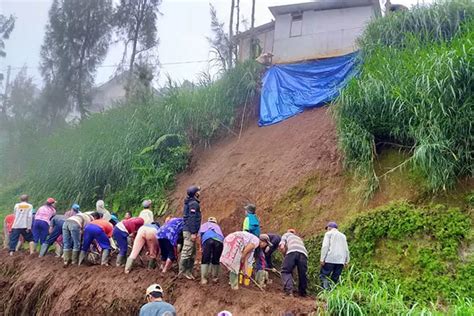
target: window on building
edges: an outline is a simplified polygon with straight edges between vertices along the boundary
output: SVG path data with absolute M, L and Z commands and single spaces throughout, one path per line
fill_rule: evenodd
M 292 14 L 291 19 L 290 33 L 290 37 L 297 37 L 302 35 L 303 13 L 295 13 L 297 14 Z

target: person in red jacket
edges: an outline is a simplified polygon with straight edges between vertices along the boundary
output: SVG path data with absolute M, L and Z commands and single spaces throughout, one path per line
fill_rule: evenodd
M 84 240 L 83 244 L 79 258 L 79 266 L 86 257 L 87 253 L 90 249 L 91 244 L 95 240 L 99 245 L 102 250 L 102 254 L 101 265 L 108 265 L 108 258 L 110 253 L 111 245 L 109 238 L 113 237 L 112 236 L 113 230 L 113 225 L 106 220 L 102 219 L 97 219 L 92 221 L 85 227 L 84 232 Z
M 139 217 L 131 217 L 133 218 L 123 220 L 116 225 L 113 230 L 113 237 L 117 243 L 119 248 L 119 253 L 117 257 L 116 266 L 120 266 L 124 265 L 127 253 L 128 247 L 128 238 L 135 236 L 139 228 L 144 225 L 144 219 Z
M 9 243 L 9 237 L 11 233 L 13 224 L 15 220 L 15 214 L 8 214 L 4 219 L 4 223 L 3 227 L 4 237 L 3 241 L 4 243 L 4 248 L 7 249 L 8 249 Z

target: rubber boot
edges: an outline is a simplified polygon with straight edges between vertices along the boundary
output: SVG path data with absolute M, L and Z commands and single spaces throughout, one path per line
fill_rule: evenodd
M 73 250 L 72 253 L 72 259 L 71 263 L 73 264 L 77 264 L 78 262 L 79 252 L 81 251 Z M 65 254 L 65 251 L 64 252 Z
M 87 256 L 87 252 L 85 251 L 80 251 L 80 253 L 78 261 L 78 265 L 80 266 L 86 257 Z
M 206 285 L 208 282 L 208 278 L 210 266 L 209 264 L 201 264 L 201 283 L 202 285 Z
M 262 270 L 260 270 L 256 272 L 255 280 L 261 287 L 265 287 L 266 279 L 266 271 Z
M 49 248 L 49 245 L 45 243 L 46 244 L 42 244 L 40 249 L 39 256 L 39 257 L 43 257 L 47 252 Z
M 125 257 L 126 256 L 118 255 L 117 254 L 116 265 L 118 267 L 119 267 L 123 265 L 125 260 L 124 261 Z
M 220 265 L 211 265 L 211 269 L 212 281 L 215 283 L 217 283 L 219 279 Z
M 155 269 L 157 265 L 157 261 L 156 258 L 152 258 L 148 263 L 148 269 Z
M 71 258 L 71 250 L 64 250 L 63 258 L 64 262 L 64 267 L 68 266 L 70 262 Z M 77 260 L 77 257 L 76 258 Z
M 102 252 L 101 265 L 106 266 L 110 265 L 109 264 L 108 262 L 110 251 L 109 249 L 104 249 Z
M 127 258 L 125 266 L 125 270 L 123 271 L 127 274 L 130 273 L 131 270 L 133 265 L 134 259 L 133 259 L 129 257 L 130 258 Z
M 186 262 L 186 259 L 181 259 L 179 262 L 179 271 L 178 275 L 179 277 L 184 276 L 185 270 L 186 270 L 185 266 Z
M 234 290 L 238 290 L 239 288 L 239 278 L 238 274 L 234 273 L 235 272 L 230 272 L 229 277 L 230 282 L 228 283 L 231 285 L 231 289 Z

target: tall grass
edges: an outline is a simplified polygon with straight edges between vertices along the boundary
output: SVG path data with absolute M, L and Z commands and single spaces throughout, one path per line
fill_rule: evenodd
M 411 305 L 406 302 L 399 286 L 390 285 L 381 279 L 376 272 L 361 271 L 352 267 L 348 272 L 343 275 L 341 282 L 331 291 L 323 291 L 318 296 L 319 300 L 325 303 L 325 308 L 320 312 L 330 315 L 349 315 L 353 316 L 374 315 L 424 315 L 428 316 L 441 315 L 465 316 L 474 314 L 474 303 L 472 298 L 457 298 L 449 307 L 436 305 L 427 306 L 423 306 L 416 303 Z
M 474 140 L 473 135 L 474 99 L 474 1 L 447 1 L 428 8 L 421 7 L 411 11 L 394 14 L 377 20 L 370 24 L 361 41 L 364 64 L 359 78 L 351 81 L 340 97 L 335 112 L 341 148 L 345 152 L 345 164 L 369 181 L 372 192 L 378 181 L 374 169 L 375 148 L 377 143 L 394 143 L 411 149 L 410 165 L 419 169 L 426 179 L 429 187 L 434 190 L 443 189 L 454 184 L 459 176 L 473 176 Z
M 175 174 L 186 167 L 190 144 L 201 143 L 207 144 L 222 131 L 226 131 L 234 127 L 237 107 L 250 102 L 254 95 L 257 87 L 259 67 L 253 61 L 238 66 L 213 83 L 195 87 L 180 87 L 170 84 L 163 96 L 128 103 L 102 114 L 95 114 L 82 122 L 76 127 L 63 128 L 56 131 L 54 135 L 46 138 L 40 138 L 33 147 L 20 148 L 28 159 L 20 187 L 38 202 L 51 195 L 57 198 L 64 205 L 76 201 L 85 205 L 93 205 L 94 199 L 105 198 L 116 210 L 130 208 L 146 197 L 158 198 L 159 202 L 165 202 L 165 191 L 173 186 Z M 170 147 L 153 147 L 159 138 L 168 134 L 182 136 L 182 140 Z

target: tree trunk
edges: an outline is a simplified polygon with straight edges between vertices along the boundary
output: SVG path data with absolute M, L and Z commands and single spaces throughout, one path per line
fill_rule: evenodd
M 253 32 L 255 25 L 255 8 L 256 0 L 252 0 L 252 4 L 251 21 L 251 33 L 250 46 L 250 50 L 249 55 L 251 59 L 254 59 L 258 56 L 255 56 L 255 42 L 256 42 L 254 33 Z
M 255 24 L 255 10 L 256 0 L 252 0 L 252 4 L 251 21 L 251 28 L 253 31 Z
M 234 16 L 235 0 L 231 0 L 230 23 L 229 21 L 229 44 L 228 69 L 231 69 L 233 64 L 233 20 Z
M 137 46 L 139 38 L 139 33 L 140 31 L 143 18 L 144 12 L 146 9 L 146 0 L 142 3 L 140 2 L 138 6 L 137 15 L 136 25 L 132 41 L 132 50 L 130 58 L 129 69 L 128 80 L 126 90 L 126 97 L 129 97 L 130 95 L 131 90 L 133 82 L 133 77 L 134 65 L 137 52 Z

